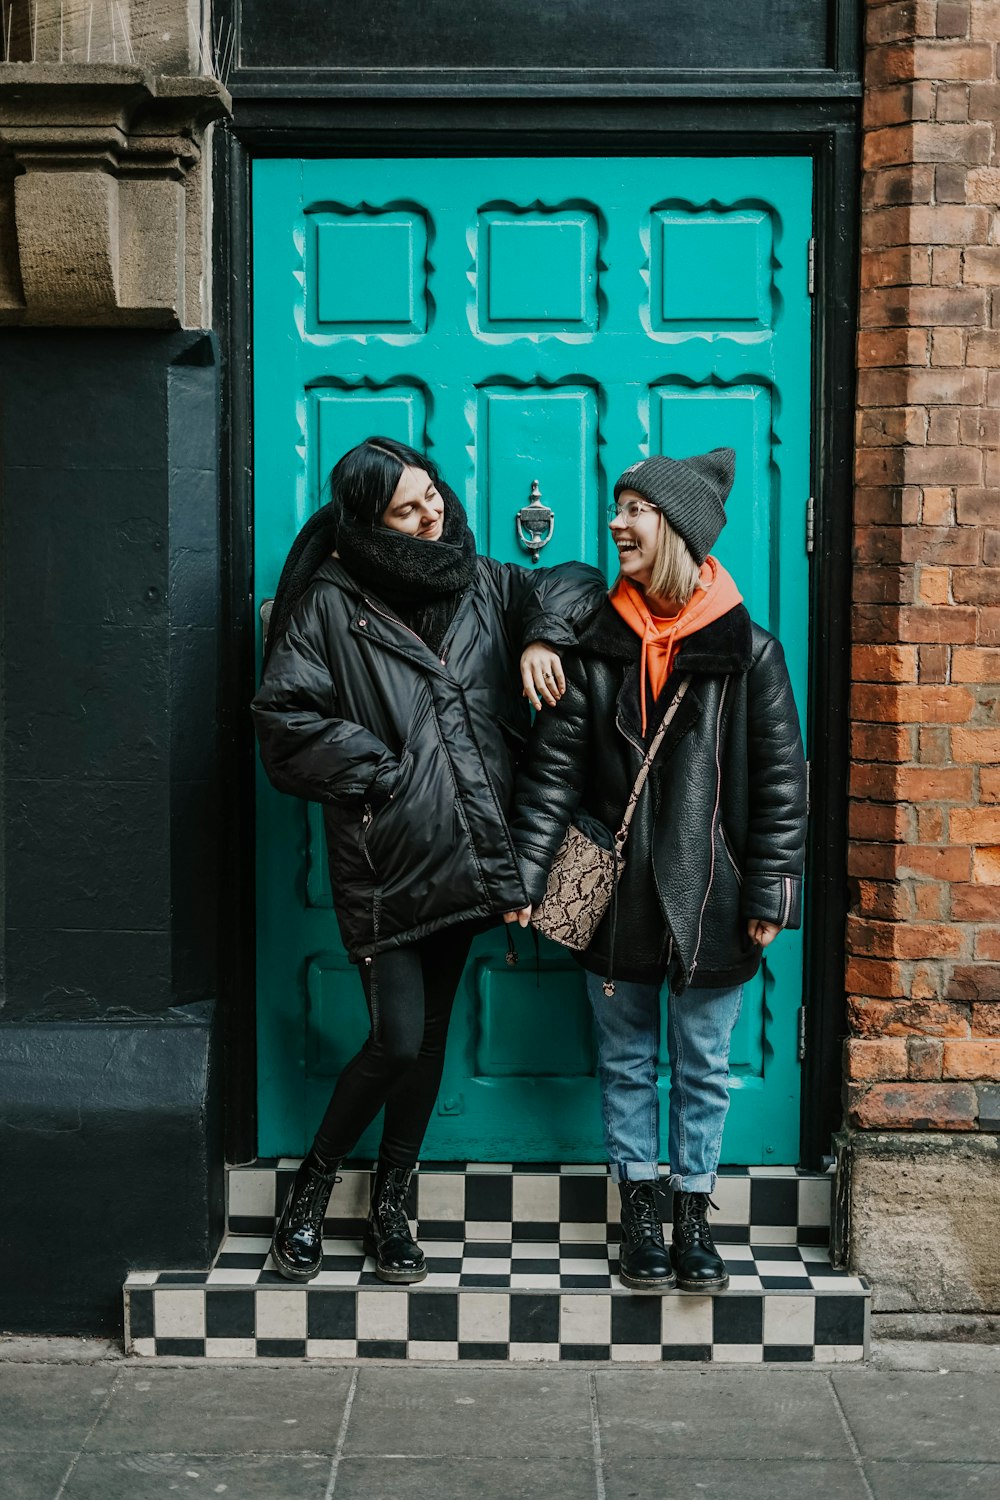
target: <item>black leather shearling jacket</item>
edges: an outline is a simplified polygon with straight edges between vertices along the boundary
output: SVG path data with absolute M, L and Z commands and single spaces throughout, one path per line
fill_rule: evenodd
M 541 899 L 554 854 L 577 811 L 584 811 L 613 831 L 618 828 L 648 744 L 684 674 L 691 684 L 660 747 L 631 824 L 618 896 L 614 950 L 610 909 L 580 961 L 591 971 L 639 981 L 670 982 L 671 989 L 732 986 L 753 976 L 761 953 L 748 937 L 747 920 L 757 916 L 787 928 L 800 925 L 806 820 L 806 777 L 798 718 L 781 646 L 739 606 L 682 641 L 669 679 L 649 715 L 645 742 L 640 729 L 639 692 L 640 640 L 606 600 L 578 629 L 577 649 L 563 657 L 568 689 L 558 706 L 540 713 L 518 781 L 511 827 L 525 886 L 532 904 Z

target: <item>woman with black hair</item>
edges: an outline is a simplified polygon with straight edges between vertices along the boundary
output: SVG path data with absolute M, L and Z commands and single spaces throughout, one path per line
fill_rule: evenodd
M 282 572 L 267 631 L 263 679 L 252 709 L 265 769 L 275 788 L 323 805 L 334 906 L 349 958 L 359 966 L 372 1026 L 366 1042 L 344 1069 L 277 1222 L 271 1253 L 288 1279 L 309 1281 L 322 1266 L 322 1224 L 338 1167 L 384 1105 L 385 1119 L 365 1239 L 381 1280 L 419 1282 L 427 1272 L 423 1254 L 410 1235 L 404 1200 L 440 1083 L 450 1012 L 473 937 L 527 900 L 506 821 L 519 753 L 529 727 L 527 703 L 555 705 L 564 683 L 557 647 L 574 642 L 572 620 L 590 611 L 605 585 L 597 571 L 579 564 L 533 571 L 478 556 L 463 508 L 426 456 L 391 440 L 374 436 L 341 457 L 331 476 L 332 499 L 300 532 Z

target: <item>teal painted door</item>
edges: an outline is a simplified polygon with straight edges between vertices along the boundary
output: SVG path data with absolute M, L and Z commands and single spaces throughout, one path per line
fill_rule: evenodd
M 481 548 L 498 558 L 528 562 L 515 536 L 515 517 L 536 479 L 556 518 L 545 563 L 581 557 L 612 573 L 604 511 L 616 474 L 644 453 L 662 450 L 679 457 L 725 444 L 737 450 L 737 473 L 718 554 L 736 575 L 752 615 L 782 636 L 800 709 L 805 709 L 808 625 L 805 514 L 809 486 L 810 346 L 807 252 L 811 220 L 811 168 L 806 159 L 260 160 L 253 172 L 256 595 L 269 598 L 293 535 L 319 503 L 334 459 L 369 433 L 385 433 L 430 451 L 466 505 Z M 520 970 L 507 967 L 499 930 L 478 941 L 457 1002 L 442 1090 L 425 1146 L 425 1159 L 594 1161 L 602 1155 L 590 1022 L 580 973 L 561 950 L 546 945 L 538 984 L 527 940 Z M 257 824 L 259 1148 L 262 1154 L 298 1153 L 309 1141 L 338 1072 L 368 1032 L 361 987 L 345 957 L 331 907 L 319 811 L 273 792 L 260 774 Z M 802 935 L 784 934 L 747 992 L 732 1055 L 732 1102 L 723 1160 L 741 1164 L 795 1163 L 798 1150 L 797 1010 L 801 1002 Z

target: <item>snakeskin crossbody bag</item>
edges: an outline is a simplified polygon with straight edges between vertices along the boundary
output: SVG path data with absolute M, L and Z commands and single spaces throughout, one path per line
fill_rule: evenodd
M 578 952 L 587 948 L 610 903 L 624 868 L 623 853 L 634 812 L 654 758 L 689 686 L 690 678 L 685 677 L 681 681 L 646 754 L 630 795 L 620 828 L 610 841 L 610 847 L 603 847 L 578 826 L 571 823 L 554 858 L 544 896 L 532 915 L 532 924 L 540 933 Z

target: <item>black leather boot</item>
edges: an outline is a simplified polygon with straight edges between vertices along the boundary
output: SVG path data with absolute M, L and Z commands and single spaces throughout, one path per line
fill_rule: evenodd
M 382 1281 L 395 1284 L 412 1284 L 423 1280 L 428 1273 L 424 1254 L 411 1235 L 405 1205 L 412 1169 L 395 1167 L 379 1160 L 373 1186 L 370 1212 L 366 1226 L 364 1245 L 366 1253 L 376 1257 L 375 1273 Z
M 272 1241 L 271 1252 L 278 1270 L 287 1279 L 302 1282 L 310 1280 L 321 1270 L 323 1221 L 340 1161 L 325 1162 L 312 1147 L 300 1165 L 277 1222 Z
M 676 1286 L 676 1278 L 664 1242 L 657 1183 L 650 1181 L 628 1182 L 620 1182 L 622 1240 L 620 1249 L 619 1278 L 625 1286 L 638 1290 L 662 1291 Z
M 671 1253 L 679 1287 L 685 1291 L 700 1292 L 723 1290 L 729 1285 L 729 1275 L 724 1261 L 716 1249 L 708 1223 L 707 1215 L 710 1199 L 706 1193 L 675 1191 L 673 1197 L 673 1223 Z

